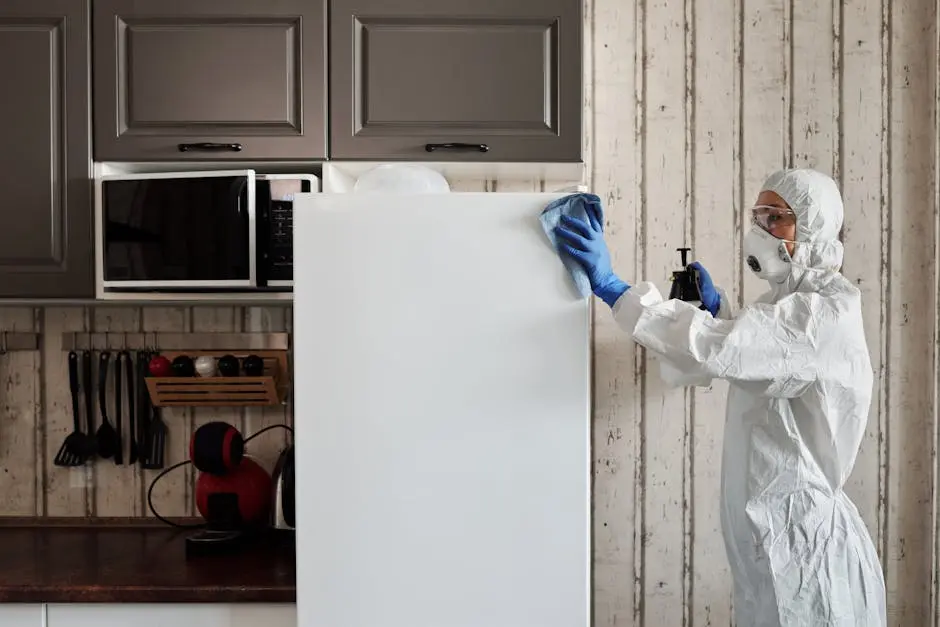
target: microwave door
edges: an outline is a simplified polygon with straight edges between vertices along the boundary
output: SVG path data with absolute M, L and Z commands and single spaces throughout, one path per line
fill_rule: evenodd
M 101 182 L 100 217 L 103 256 L 103 287 L 113 290 L 190 290 L 207 291 L 250 288 L 256 284 L 257 265 L 256 261 L 255 173 L 251 170 L 155 173 L 103 177 Z

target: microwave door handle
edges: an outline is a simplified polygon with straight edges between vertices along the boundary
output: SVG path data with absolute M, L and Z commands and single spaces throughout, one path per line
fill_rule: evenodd
M 257 264 L 255 259 L 257 247 L 255 201 L 254 185 L 249 184 L 248 180 L 244 180 L 231 189 L 237 216 L 240 217 L 243 211 L 247 211 L 247 215 L 249 266 L 249 282 L 252 287 L 257 287 Z M 247 207 L 243 207 L 243 200 L 247 202 Z

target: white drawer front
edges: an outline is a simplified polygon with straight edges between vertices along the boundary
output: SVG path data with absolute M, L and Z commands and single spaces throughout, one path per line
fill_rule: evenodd
M 297 627 L 296 606 L 292 604 L 50 604 L 47 609 L 47 627 Z M 20 627 L 19 623 L 9 623 L 5 620 L 0 620 L 0 626 Z M 41 627 L 41 622 L 30 623 L 28 627 Z M 0 618 L 6 617 L 0 611 Z M 24 627 L 29 623 L 23 622 Z

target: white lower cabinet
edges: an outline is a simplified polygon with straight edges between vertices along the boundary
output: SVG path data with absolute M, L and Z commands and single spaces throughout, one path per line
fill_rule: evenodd
M 5 627 L 43 627 L 43 605 L 38 604 L 0 604 L 0 626 Z
M 106 604 L 47 604 L 46 627 L 297 627 L 296 604 L 129 604 L 110 603 Z M 42 627 L 41 620 L 28 623 L 26 615 L 17 623 L 17 615 L 13 614 L 13 622 L 8 622 L 0 609 L 0 627 Z

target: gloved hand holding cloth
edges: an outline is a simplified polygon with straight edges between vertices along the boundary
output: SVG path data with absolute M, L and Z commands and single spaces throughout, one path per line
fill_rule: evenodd
M 603 237 L 603 211 L 599 197 L 585 192 L 567 196 L 550 203 L 542 213 L 543 227 L 555 246 L 579 287 L 583 296 L 587 296 L 582 276 L 586 279 L 589 289 L 612 307 L 617 300 L 630 287 L 613 272 L 609 251 Z

